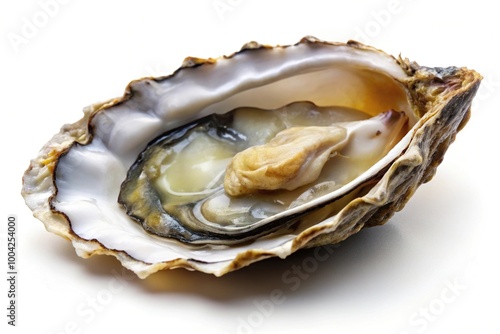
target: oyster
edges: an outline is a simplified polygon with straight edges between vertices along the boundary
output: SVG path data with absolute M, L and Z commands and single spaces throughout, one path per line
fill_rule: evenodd
M 27 204 L 48 230 L 71 240 L 78 254 L 84 258 L 98 253 L 112 255 L 141 278 L 159 270 L 180 267 L 220 275 L 272 256 L 285 257 L 299 249 L 340 242 L 363 228 L 383 224 L 405 204 L 419 185 L 430 180 L 456 134 L 467 122 L 472 101 L 482 77 L 473 70 L 458 67 L 436 68 L 423 67 L 406 59 L 392 57 L 379 50 L 356 42 L 332 43 L 306 37 L 295 45 L 271 47 L 252 42 L 233 55 L 216 59 L 187 58 L 180 70 L 167 77 L 142 79 L 130 83 L 123 97 L 87 107 L 80 121 L 63 127 L 42 149 L 24 175 L 22 193 Z

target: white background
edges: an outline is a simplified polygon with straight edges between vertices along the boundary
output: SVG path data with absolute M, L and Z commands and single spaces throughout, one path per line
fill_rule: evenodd
M 2 277 L 0 286 L 1 332 L 6 333 L 109 333 L 124 329 L 132 333 L 322 333 L 500 333 L 498 315 L 500 300 L 498 194 L 499 185 L 496 161 L 498 154 L 500 72 L 498 65 L 498 42 L 500 27 L 497 11 L 487 1 L 449 2 L 432 0 L 293 1 L 236 0 L 138 1 L 25 0 L 0 3 L 1 150 L 2 154 L 0 269 L 7 276 L 6 224 L 9 213 L 18 215 L 18 327 L 7 326 L 7 281 Z M 466 66 L 482 73 L 485 79 L 474 105 L 473 117 L 449 150 L 433 181 L 421 187 L 403 211 L 395 215 L 385 226 L 366 230 L 342 243 L 327 259 L 300 276 L 292 271 L 310 263 L 313 253 L 307 250 L 284 260 L 267 260 L 221 278 L 183 270 L 160 272 L 142 281 L 123 269 L 114 258 L 96 257 L 85 260 L 77 257 L 69 242 L 45 231 L 41 222 L 33 218 L 20 195 L 22 174 L 38 151 L 63 124 L 79 120 L 83 106 L 121 95 L 128 81 L 145 76 L 170 74 L 186 56 L 215 57 L 234 52 L 251 39 L 270 45 L 295 43 L 307 34 L 329 41 L 359 40 L 395 55 L 401 54 L 426 66 Z M 295 280 L 283 280 L 284 275 Z

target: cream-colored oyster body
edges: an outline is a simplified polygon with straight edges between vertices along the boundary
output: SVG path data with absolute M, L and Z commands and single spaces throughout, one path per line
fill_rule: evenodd
M 339 242 L 365 227 L 383 224 L 397 211 L 401 209 L 419 185 L 431 179 L 447 148 L 469 117 L 471 103 L 481 78 L 475 71 L 464 68 L 429 68 L 389 56 L 381 51 L 355 42 L 329 43 L 309 37 L 292 46 L 272 47 L 249 43 L 238 53 L 214 60 L 187 58 L 183 67 L 168 77 L 143 79 L 132 82 L 123 97 L 86 108 L 80 121 L 66 126 L 46 144 L 25 173 L 22 193 L 28 205 L 49 230 L 71 240 L 78 254 L 85 257 L 97 254 L 114 255 L 126 267 L 143 277 L 162 269 L 182 267 L 220 275 L 272 256 L 286 257 L 298 249 Z M 202 146 L 203 152 L 212 152 L 210 164 L 201 165 L 201 170 L 217 160 L 221 172 L 213 171 L 186 185 L 175 184 L 175 178 L 188 179 L 182 172 L 181 156 L 175 156 L 176 168 L 171 161 L 150 175 L 167 175 L 155 183 L 159 188 L 170 177 L 167 186 L 174 193 L 196 193 L 206 207 L 221 210 L 225 202 L 238 203 L 227 208 L 245 208 L 256 192 L 280 205 L 290 192 L 300 189 L 287 206 L 253 221 L 251 230 L 242 218 L 235 227 L 204 217 L 176 237 L 171 237 L 170 230 L 184 229 L 184 223 L 175 216 L 151 215 L 147 225 L 118 200 L 123 184 L 146 151 L 149 144 L 165 134 L 176 134 L 212 115 L 221 115 L 247 108 L 282 116 L 286 106 L 297 103 L 309 104 L 323 116 L 328 113 L 325 108 L 338 108 L 356 115 L 352 119 L 321 125 L 330 126 L 334 134 L 307 142 L 301 139 L 311 135 L 311 125 L 300 121 L 301 131 L 296 126 L 278 125 L 272 134 L 260 134 L 244 144 L 251 147 L 270 145 L 286 135 L 290 138 L 279 148 L 300 147 L 298 155 L 278 157 L 270 165 L 285 171 L 278 181 L 262 188 L 254 181 L 249 191 L 236 182 L 236 193 L 222 189 L 223 175 L 231 161 L 238 165 L 233 148 L 212 149 L 213 145 Z M 406 121 L 404 133 L 391 140 L 376 158 L 345 182 L 332 181 L 326 171 L 331 160 L 350 152 L 354 141 L 363 136 L 364 131 L 344 142 L 347 135 L 356 126 L 343 124 L 356 122 L 360 112 L 369 119 L 378 117 L 391 110 L 403 114 Z M 258 121 L 233 121 L 230 128 L 241 134 Z M 139 203 L 146 194 L 138 190 L 130 196 Z M 310 170 L 306 161 L 312 156 L 319 165 Z M 305 190 L 315 179 L 315 197 Z M 259 172 L 267 162 L 260 162 L 256 168 L 244 166 Z M 200 145 L 209 145 L 211 140 L 201 136 Z M 290 181 L 294 174 L 301 175 L 301 181 Z M 300 162 L 297 168 L 289 168 L 296 160 Z M 282 124 L 296 122 L 292 116 Z M 308 158 L 298 159 L 299 154 L 307 154 Z M 160 203 L 162 209 L 170 203 Z M 152 212 L 148 207 L 141 212 Z M 263 143 L 257 141 L 270 137 Z M 327 187 L 328 182 L 337 186 Z

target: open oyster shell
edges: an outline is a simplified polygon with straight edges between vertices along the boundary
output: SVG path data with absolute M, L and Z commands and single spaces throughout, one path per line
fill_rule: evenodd
M 99 254 L 113 255 L 126 267 L 143 278 L 159 270 L 180 267 L 214 274 L 219 276 L 263 259 L 275 256 L 283 258 L 299 249 L 340 242 L 363 228 L 383 224 L 397 211 L 401 210 L 418 186 L 432 178 L 448 147 L 469 118 L 471 103 L 482 77 L 473 70 L 455 67 L 439 68 L 423 67 L 406 59 L 392 57 L 379 50 L 351 41 L 346 44 L 325 42 L 307 36 L 295 45 L 271 47 L 252 42 L 233 55 L 216 59 L 187 58 L 179 70 L 167 77 L 142 79 L 130 83 L 123 97 L 90 106 L 84 110 L 84 117 L 74 124 L 66 125 L 43 148 L 24 174 L 22 194 L 35 216 L 45 224 L 47 230 L 71 240 L 78 254 L 83 257 Z M 266 230 L 265 224 L 252 237 L 214 243 L 204 239 L 200 242 L 171 237 L 145 229 L 117 202 L 122 186 L 139 156 L 158 136 L 178 130 L 211 115 L 226 113 L 241 107 L 275 110 L 299 101 L 306 101 L 319 109 L 329 106 L 360 111 L 374 117 L 390 110 L 402 111 L 408 121 L 405 133 L 370 166 L 340 187 L 265 219 L 273 227 Z M 266 196 L 275 196 L 272 189 Z

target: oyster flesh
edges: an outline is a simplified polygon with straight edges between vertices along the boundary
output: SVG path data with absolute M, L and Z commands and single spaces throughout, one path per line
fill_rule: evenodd
M 252 42 L 233 55 L 216 59 L 187 58 L 182 67 L 170 76 L 136 80 L 129 84 L 123 97 L 86 107 L 82 120 L 64 127 L 41 150 L 24 174 L 22 193 L 27 204 L 49 230 L 70 240 L 81 257 L 99 254 L 114 255 L 126 267 L 143 278 L 159 270 L 178 267 L 221 275 L 272 256 L 285 257 L 299 249 L 340 242 L 363 228 L 383 224 L 405 204 L 419 185 L 430 180 L 456 134 L 467 122 L 472 101 L 482 77 L 475 71 L 459 67 L 428 68 L 356 42 L 332 43 L 306 36 L 296 45 L 271 47 Z

